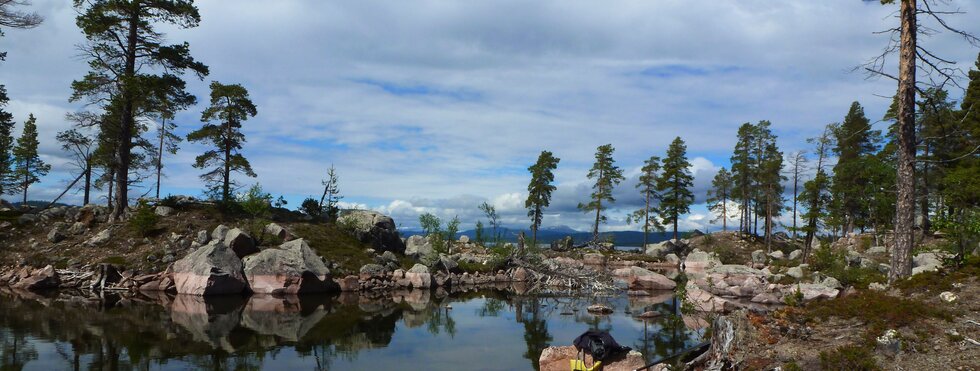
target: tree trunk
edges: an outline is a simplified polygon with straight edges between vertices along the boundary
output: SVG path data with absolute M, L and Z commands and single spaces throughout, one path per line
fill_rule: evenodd
M 792 230 L 793 228 L 792 237 L 793 241 L 795 242 L 797 238 L 797 215 L 798 193 L 798 188 L 799 170 L 797 165 L 794 170 L 794 181 L 793 190 L 794 194 L 793 201 L 793 223 Z
M 644 251 L 648 243 L 649 223 L 650 198 L 650 190 L 648 187 L 645 193 L 645 199 L 644 220 L 644 225 L 643 246 Z
M 24 176 L 22 188 L 23 190 L 23 199 L 22 208 L 26 207 L 29 209 L 27 202 L 27 197 L 29 184 L 30 166 L 30 156 L 26 156 L 29 157 L 25 161 L 24 172 Z
M 166 120 L 163 118 L 159 135 L 160 137 L 159 141 L 158 154 L 156 166 L 156 198 L 160 199 L 161 178 L 162 168 L 162 160 L 164 148 L 164 138 L 166 134 Z
M 723 231 L 727 232 L 727 191 L 724 191 L 722 195 L 722 213 L 723 227 Z
M 896 216 L 895 235 L 895 247 L 892 255 L 889 282 L 893 282 L 911 275 L 911 255 L 913 246 L 914 202 L 915 121 L 916 41 L 916 0 L 902 0 L 900 13 L 901 29 L 899 60 L 898 107 L 898 156 Z
M 922 187 L 919 193 L 921 194 L 920 212 L 922 217 L 922 222 L 920 226 L 921 229 L 924 234 L 928 234 L 931 227 L 929 217 L 929 177 L 928 173 L 929 167 L 929 163 L 923 163 L 923 173 L 921 177 L 922 181 Z M 926 142 L 924 157 L 928 158 L 930 150 L 930 145 Z
M 226 124 L 226 137 L 224 141 L 224 165 L 223 174 L 222 197 L 222 202 L 227 203 L 230 199 L 230 162 L 231 148 L 232 126 L 230 122 Z
M 84 190 L 83 203 L 84 205 L 88 205 L 90 201 L 91 178 L 92 168 L 91 159 L 86 159 L 85 176 Z
M 117 138 L 116 164 L 115 191 L 115 204 L 109 219 L 114 221 L 120 219 L 128 205 L 128 178 L 131 159 L 131 151 L 134 122 L 134 98 L 132 81 L 124 81 L 121 95 L 123 103 L 123 110 L 121 114 L 120 126 Z M 127 80 L 135 76 L 138 33 L 138 29 L 140 22 L 139 4 L 134 4 L 128 23 L 127 48 L 125 57 L 124 76 Z

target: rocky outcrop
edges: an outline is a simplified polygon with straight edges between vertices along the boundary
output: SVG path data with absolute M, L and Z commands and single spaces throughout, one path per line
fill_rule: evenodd
M 912 273 L 913 275 L 925 272 L 935 271 L 943 266 L 942 259 L 944 257 L 941 253 L 935 252 L 924 252 L 913 257 L 913 266 Z
M 177 292 L 181 294 L 200 295 L 210 295 L 233 294 L 241 293 L 247 289 L 247 283 L 242 271 L 242 261 L 232 250 L 223 244 L 213 241 L 207 245 L 201 247 L 174 263 L 174 280 Z
M 396 225 L 391 217 L 382 214 L 374 211 L 364 210 L 350 210 L 344 212 L 341 218 L 344 219 L 354 227 L 353 233 L 361 242 L 370 243 L 376 252 L 391 251 L 397 253 L 404 253 L 406 248 L 397 231 Z
M 428 288 L 432 286 L 433 282 L 432 276 L 427 267 L 421 264 L 415 264 L 410 270 L 405 273 L 405 277 L 413 288 Z
M 256 293 L 275 294 L 288 294 L 319 293 L 340 290 L 329 277 L 329 270 L 320 257 L 316 255 L 302 238 L 284 243 L 276 248 L 268 248 L 256 254 L 245 257 L 244 262 L 244 274 L 252 291 Z
M 710 268 L 721 264 L 720 260 L 715 254 L 702 251 L 698 249 L 694 249 L 685 259 L 684 262 L 685 267 L 690 268 Z
M 245 232 L 237 228 L 228 231 L 221 240 L 224 245 L 233 251 L 239 258 L 243 258 L 249 255 L 257 253 L 260 251 L 252 237 Z
M 428 238 L 418 235 L 414 235 L 408 238 L 407 238 L 405 243 L 406 247 L 404 254 L 411 257 L 418 259 L 418 258 L 432 254 L 434 251 L 433 247 Z
M 640 267 L 619 268 L 612 272 L 613 276 L 624 280 L 630 290 L 671 290 L 676 287 L 676 283 L 668 278 L 658 273 Z
M 552 346 L 544 349 L 539 358 L 540 371 L 566 371 L 569 369 L 570 361 L 576 359 L 578 352 L 574 346 L 562 346 L 556 347 Z M 613 355 L 608 359 L 602 362 L 602 370 L 607 371 L 630 371 L 642 368 L 646 363 L 641 352 L 634 351 L 629 351 Z M 590 355 L 586 355 L 585 365 L 592 365 L 594 362 Z
M 22 274 L 22 279 L 12 286 L 15 288 L 37 291 L 58 288 L 60 284 L 60 278 L 53 266 L 49 265 L 45 267 L 28 273 L 26 277 Z

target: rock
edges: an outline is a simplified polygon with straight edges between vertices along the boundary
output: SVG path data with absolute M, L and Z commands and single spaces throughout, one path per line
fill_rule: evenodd
M 26 213 L 19 216 L 17 220 L 18 224 L 20 225 L 33 224 L 39 221 L 40 219 L 37 215 L 33 214 Z
M 269 223 L 264 228 L 265 233 L 276 237 L 284 241 L 288 241 L 294 239 L 287 229 L 275 223 Z
M 86 231 L 86 227 L 87 228 L 85 224 L 80 222 L 75 222 L 68 228 L 67 232 L 70 234 L 74 235 L 78 235 L 82 234 Z
M 887 290 L 887 286 L 877 282 L 872 282 L 874 283 L 869 284 L 868 288 L 871 290 L 876 291 L 885 291 Z
M 461 273 L 461 270 L 459 268 L 458 263 L 454 260 L 447 256 L 440 256 L 439 260 L 436 263 L 436 269 L 444 271 L 447 273 Z
M 276 248 L 269 248 L 250 256 L 245 257 L 243 272 L 252 291 L 256 293 L 277 294 L 285 294 L 320 293 L 333 291 L 337 289 L 329 278 L 329 270 L 318 255 L 313 251 L 303 239 L 286 242 Z
M 47 235 L 47 240 L 52 243 L 56 243 L 60 242 L 66 238 L 65 234 L 63 231 L 63 223 L 57 223 L 62 225 L 57 225 L 51 229 L 51 230 Z
M 199 245 L 203 245 L 207 244 L 210 240 L 210 235 L 204 230 L 202 230 L 197 233 L 195 240 Z
M 162 217 L 166 217 L 172 215 L 175 211 L 175 209 L 171 207 L 167 206 L 157 206 L 154 210 L 155 214 L 158 215 Z
M 647 311 L 638 315 L 637 317 L 646 319 L 649 318 L 656 318 L 662 316 L 662 313 L 654 311 Z
M 59 288 L 60 282 L 60 277 L 52 265 L 48 265 L 45 267 L 31 272 L 30 275 L 22 279 L 12 286 L 15 288 L 24 289 L 34 291 Z
M 767 255 L 771 258 L 775 260 L 783 260 L 784 258 L 784 254 L 782 251 L 776 250 L 777 251 L 773 251 Z
M 913 275 L 925 272 L 937 270 L 943 266 L 942 260 L 942 256 L 933 252 L 925 252 L 915 256 L 913 259 L 913 266 L 912 273 Z
M 230 228 L 224 225 L 218 225 L 211 233 L 211 241 L 220 241 L 224 240 L 225 236 L 230 229 Z
M 105 229 L 100 232 L 85 242 L 85 245 L 92 247 L 96 246 L 101 245 L 107 242 L 111 239 L 112 234 L 110 229 Z
M 550 245 L 550 249 L 553 251 L 570 251 L 574 247 L 573 240 L 571 236 L 567 236 L 559 240 L 553 241 Z
M 798 267 L 791 267 L 786 271 L 786 275 L 787 275 L 794 278 L 798 280 L 802 278 L 804 273 L 802 269 L 801 268 L 797 266 Z
M 953 293 L 948 291 L 945 291 L 939 294 L 940 299 L 947 303 L 951 303 L 957 300 L 958 296 Z
M 222 241 L 223 244 L 234 252 L 240 258 L 257 253 L 261 250 L 255 245 L 255 241 L 245 232 L 237 228 L 228 231 Z
M 540 371 L 569 371 L 570 361 L 576 359 L 578 352 L 574 346 L 552 346 L 544 349 L 541 354 L 538 361 Z M 602 365 L 601 369 L 605 371 L 630 371 L 642 368 L 646 364 L 642 354 L 636 351 L 630 351 L 620 353 L 612 356 L 601 363 Z M 585 361 L 586 365 L 591 365 L 595 362 L 591 357 L 587 355 Z M 657 367 L 650 370 L 653 371 L 658 371 Z
M 841 284 L 836 278 L 827 276 L 821 283 L 823 285 L 830 288 L 840 289 L 842 286 Z
M 678 264 L 680 263 L 680 259 L 676 254 L 670 253 L 672 254 L 667 254 L 664 258 L 665 261 L 671 264 Z
M 522 267 L 519 267 L 514 269 L 511 275 L 512 281 L 517 282 L 525 282 L 531 279 L 531 273 L 526 269 Z
M 590 313 L 597 314 L 610 314 L 614 312 L 614 311 L 611 307 L 601 304 L 594 304 L 587 307 L 587 311 Z
M 470 238 L 469 237 L 465 235 L 461 235 L 459 238 L 459 243 L 464 244 L 466 244 L 470 242 Z
M 684 260 L 684 265 L 689 268 L 710 268 L 722 264 L 716 255 L 702 251 L 698 249 L 694 249 Z
M 344 292 L 351 292 L 360 290 L 360 286 L 358 276 L 350 275 L 336 281 L 339 286 L 339 289 Z
M 377 264 L 365 264 L 359 269 L 360 279 L 364 282 L 373 278 L 378 278 L 384 276 L 384 266 Z
M 865 255 L 883 255 L 887 253 L 887 248 L 883 246 L 874 246 L 869 248 L 865 251 Z
M 584 255 L 582 260 L 584 264 L 589 265 L 600 266 L 605 264 L 607 259 L 606 255 L 594 253 L 589 253 Z
M 629 290 L 671 290 L 676 287 L 676 283 L 668 278 L 658 273 L 639 267 L 629 267 L 614 270 L 612 274 L 615 276 L 625 278 L 628 285 Z
M 390 251 L 386 251 L 381 254 L 381 258 L 384 262 L 389 263 L 398 263 L 399 261 L 398 257 L 393 253 Z
M 427 267 L 421 264 L 415 264 L 410 270 L 405 273 L 405 277 L 410 283 L 413 288 L 428 288 L 432 286 L 433 280 L 431 275 Z
M 212 241 L 213 242 L 196 250 L 174 263 L 173 267 L 174 273 L 174 280 L 177 292 L 182 294 L 201 295 L 241 294 L 247 287 L 247 282 L 242 272 L 242 261 L 232 250 L 223 244 Z
M 645 253 L 652 256 L 657 257 L 663 257 L 668 254 L 673 253 L 679 253 L 683 251 L 683 246 L 675 243 L 673 240 L 668 240 L 653 244 L 647 244 L 645 247 Z
M 802 255 L 803 254 L 802 250 L 798 249 L 793 251 L 788 255 L 788 259 L 791 260 L 795 260 L 799 259 Z
M 431 243 L 426 237 L 414 235 L 407 239 L 405 243 L 406 247 L 404 252 L 406 256 L 410 256 L 416 259 L 420 257 L 432 254 L 434 251 Z
M 901 342 L 899 333 L 893 329 L 888 329 L 883 335 L 876 338 L 876 351 L 880 352 L 890 357 L 893 357 L 901 351 Z
M 758 249 L 760 250 L 754 250 L 751 254 L 752 259 L 753 263 L 765 263 L 766 261 L 766 255 L 764 250 Z
M 401 239 L 397 230 L 396 225 L 392 218 L 374 211 L 364 210 L 347 210 L 341 216 L 342 219 L 346 219 L 350 224 L 354 226 L 354 234 L 361 242 L 370 243 L 376 251 L 391 251 L 397 253 L 404 253 L 406 249 L 406 245 Z

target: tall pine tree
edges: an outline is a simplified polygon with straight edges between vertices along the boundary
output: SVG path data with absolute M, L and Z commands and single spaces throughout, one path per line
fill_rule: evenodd
M 579 203 L 578 208 L 586 212 L 595 211 L 595 220 L 593 228 L 593 242 L 598 242 L 599 238 L 599 224 L 606 222 L 607 217 L 601 212 L 616 201 L 612 194 L 612 189 L 624 179 L 622 170 L 616 166 L 612 156 L 615 150 L 611 144 L 598 146 L 595 156 L 595 162 L 588 174 L 588 178 L 594 181 L 590 202 L 585 204 Z
M 691 190 L 693 179 L 689 169 L 691 165 L 686 156 L 686 145 L 680 137 L 676 137 L 669 146 L 662 165 L 663 172 L 657 182 L 657 190 L 661 197 L 660 214 L 665 223 L 673 224 L 673 237 L 675 241 L 679 239 L 678 228 L 678 223 L 680 216 L 689 212 L 690 205 L 694 203 L 694 196 Z
M 842 231 L 845 235 L 857 228 L 864 228 L 869 217 L 868 207 L 869 201 L 865 193 L 865 185 L 869 182 L 868 163 L 871 157 L 876 151 L 880 136 L 880 132 L 872 130 L 869 119 L 865 116 L 863 108 L 858 102 L 853 102 L 842 123 L 835 134 L 836 144 L 834 152 L 839 158 L 833 170 L 833 183 L 831 192 L 833 196 L 834 212 L 836 216 L 842 223 Z
M 40 177 L 45 176 L 50 170 L 50 166 L 42 161 L 38 154 L 39 141 L 35 115 L 31 114 L 24 124 L 22 135 L 16 140 L 16 145 L 13 149 L 14 167 L 13 175 L 17 184 L 17 188 L 23 193 L 23 202 L 26 207 L 28 198 L 28 190 L 30 186 L 40 181 Z
M 5 110 L 9 100 L 4 86 L 0 84 L 0 195 L 11 193 L 12 186 L 13 162 L 13 154 L 14 140 L 13 136 L 14 124 L 13 115 Z
M 236 84 L 227 85 L 212 81 L 211 88 L 211 105 L 202 112 L 202 121 L 206 123 L 199 129 L 187 135 L 188 142 L 210 142 L 215 148 L 197 156 L 194 167 L 202 169 L 213 168 L 200 176 L 207 183 L 209 194 L 219 197 L 222 202 L 232 201 L 231 193 L 236 184 L 231 178 L 232 172 L 240 172 L 251 177 L 256 176 L 248 160 L 239 152 L 246 138 L 241 132 L 242 122 L 257 114 L 257 109 L 250 99 L 248 92 L 243 86 Z
M 664 227 L 658 218 L 659 210 L 659 195 L 656 189 L 659 173 L 661 166 L 661 159 L 656 156 L 652 156 L 643 163 L 636 188 L 640 190 L 644 201 L 644 207 L 635 211 L 627 216 L 627 223 L 638 222 L 643 222 L 643 245 L 645 249 L 648 244 L 648 238 L 651 227 L 659 231 L 665 231 Z
M 525 206 L 528 210 L 527 216 L 531 218 L 532 242 L 532 246 L 536 246 L 537 242 L 537 233 L 542 223 L 544 209 L 549 207 L 552 193 L 556 188 L 552 183 L 554 180 L 554 171 L 561 160 L 548 151 L 542 151 L 535 164 L 527 168 L 531 174 L 531 179 L 527 188 L 528 192 L 528 197 L 525 202 Z
M 750 233 L 750 225 L 749 220 L 752 211 L 750 208 L 754 185 L 753 180 L 755 176 L 751 149 L 755 140 L 756 133 L 755 126 L 750 123 L 744 123 L 739 128 L 737 134 L 737 141 L 733 154 L 730 159 L 732 176 L 734 184 L 732 195 L 732 199 L 738 201 L 740 214 L 739 228 L 741 232 L 746 234 Z
M 734 181 L 732 175 L 723 166 L 716 174 L 712 181 L 712 186 L 707 193 L 707 199 L 708 209 L 717 216 L 712 222 L 722 221 L 723 227 L 723 231 L 727 231 L 727 222 L 729 218 L 728 207 L 728 202 L 732 200 L 732 193 L 734 185 Z

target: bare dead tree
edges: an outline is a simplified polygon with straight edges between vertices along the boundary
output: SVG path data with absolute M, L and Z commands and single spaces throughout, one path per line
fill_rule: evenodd
M 792 228 L 792 239 L 795 241 L 798 235 L 797 218 L 798 213 L 797 213 L 799 190 L 800 181 L 802 176 L 807 170 L 808 161 L 805 151 L 800 150 L 789 154 L 787 161 L 789 165 L 789 171 L 791 175 L 793 184 L 793 202 L 792 213 L 793 217 Z
M 888 77 L 898 82 L 897 101 L 897 156 L 895 243 L 892 255 L 889 282 L 910 276 L 914 235 L 916 131 L 915 113 L 916 92 L 921 90 L 918 84 L 941 88 L 949 83 L 961 88 L 958 81 L 964 75 L 963 71 L 955 66 L 955 61 L 941 57 L 918 42 L 920 36 L 927 38 L 942 32 L 950 32 L 961 37 L 972 46 L 980 46 L 980 39 L 969 33 L 954 27 L 945 21 L 945 16 L 964 14 L 959 10 L 940 10 L 933 7 L 948 5 L 946 0 L 880 0 L 884 4 L 901 3 L 897 16 L 900 26 L 876 33 L 889 35 L 889 40 L 882 53 L 855 69 L 863 68 L 870 77 Z M 898 52 L 898 77 L 885 73 L 890 57 Z M 923 72 L 925 80 L 917 80 L 917 70 Z M 920 24 L 920 17 L 930 22 Z
M 30 6 L 32 2 L 25 0 L 0 0 L 0 26 L 13 28 L 24 29 L 34 28 L 43 22 L 43 17 L 34 12 L 29 12 L 16 9 L 22 6 Z

